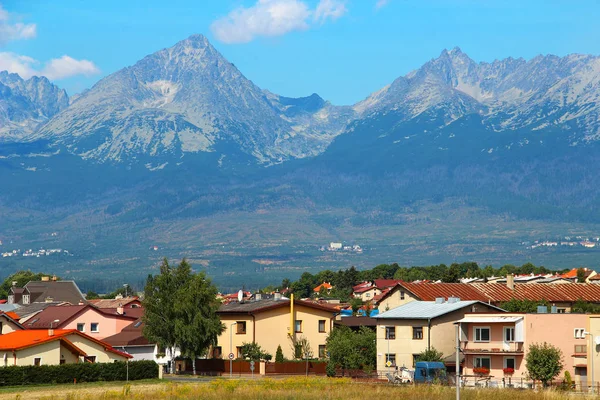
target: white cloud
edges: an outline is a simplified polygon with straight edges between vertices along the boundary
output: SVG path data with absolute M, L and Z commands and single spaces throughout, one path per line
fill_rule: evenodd
M 333 20 L 337 19 L 344 15 L 347 11 L 345 1 L 337 0 L 321 0 L 318 5 L 315 11 L 314 18 L 319 22 L 323 23 L 329 18 Z
M 26 24 L 19 22 L 11 22 L 11 15 L 0 5 L 0 44 L 2 44 L 13 40 L 24 39 L 30 39 L 36 37 L 36 24 Z
M 388 4 L 390 0 L 377 0 L 375 7 L 378 10 L 382 8 Z
M 45 76 L 51 80 L 58 80 L 78 75 L 83 75 L 88 76 L 100 73 L 100 69 L 92 62 L 87 60 L 77 60 L 65 55 L 60 58 L 52 59 L 44 64 L 43 68 L 40 68 L 40 62 L 30 57 L 20 55 L 8 52 L 0 52 L 0 71 L 6 70 L 9 72 L 19 74 L 22 78 L 27 79 L 33 76 Z
M 293 31 L 300 31 L 309 29 L 311 25 L 311 19 L 323 23 L 328 19 L 335 20 L 347 12 L 344 0 L 320 0 L 315 10 L 311 9 L 304 0 L 258 0 L 252 7 L 239 7 L 232 11 L 226 16 L 215 21 L 211 26 L 211 30 L 217 39 L 225 43 L 247 43 L 259 37 L 271 37 L 280 36 Z

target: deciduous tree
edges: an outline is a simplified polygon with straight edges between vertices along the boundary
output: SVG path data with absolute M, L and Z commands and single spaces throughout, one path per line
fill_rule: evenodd
M 545 342 L 541 344 L 535 343 L 529 346 L 529 349 L 526 358 L 526 365 L 529 375 L 532 379 L 541 381 L 546 388 L 551 381 L 559 375 L 564 366 L 563 355 L 560 349 Z

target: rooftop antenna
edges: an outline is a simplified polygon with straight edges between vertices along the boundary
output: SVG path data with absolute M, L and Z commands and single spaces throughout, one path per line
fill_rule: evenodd
M 243 300 L 244 294 L 242 290 L 240 289 L 238 292 L 237 298 L 238 296 L 238 302 L 240 302 L 240 304 Z

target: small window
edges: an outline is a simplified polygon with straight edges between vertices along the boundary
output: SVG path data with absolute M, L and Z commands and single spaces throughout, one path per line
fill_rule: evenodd
M 405 299 L 405 293 L 404 291 L 400 291 L 400 299 L 403 300 Z
M 41 358 L 34 358 L 34 366 L 40 366 L 41 364 Z
M 423 327 L 413 327 L 413 340 L 422 340 L 423 338 Z
M 511 357 L 507 357 L 505 358 L 504 359 L 504 368 L 510 368 L 514 370 L 516 369 L 516 365 L 515 358 Z
M 326 356 L 326 346 L 324 345 L 319 345 L 318 350 L 319 354 L 319 358 L 325 358 Z
M 476 327 L 475 326 L 474 331 L 475 342 L 489 342 L 490 340 L 490 328 L 488 327 Z
M 319 320 L 318 323 L 318 328 L 320 333 L 325 333 L 326 329 L 326 320 Z
M 395 366 L 396 364 L 396 354 L 393 354 L 390 353 L 386 354 L 386 367 L 388 361 L 391 362 L 391 366 Z
M 296 320 L 295 323 L 295 332 L 297 333 L 301 333 L 302 331 L 302 320 Z
M 141 326 L 143 322 L 141 321 L 139 321 L 135 323 L 134 326 L 136 328 L 140 327 Z
M 23 295 L 23 304 L 29 304 L 30 302 L 30 295 Z
M 574 352 L 576 353 L 583 354 L 587 354 L 587 345 L 575 345 L 574 348 Z
M 85 356 L 84 359 L 85 362 L 91 363 L 95 363 L 96 361 L 96 356 Z
M 557 311 L 557 313 L 562 313 L 562 314 L 566 313 L 566 309 L 564 308 L 558 308 Z
M 385 338 L 388 340 L 395 340 L 395 326 L 386 326 L 385 331 Z
M 505 327 L 504 330 L 504 341 L 507 342 L 514 342 L 515 340 L 515 328 L 513 327 Z
M 491 367 L 491 359 L 488 357 L 475 357 L 473 361 L 473 367 L 475 368 L 479 368 L 483 367 L 488 369 L 488 371 Z
M 221 346 L 218 346 L 213 348 L 213 358 L 219 359 L 222 358 L 222 350 Z
M 236 346 L 237 359 L 238 358 L 243 358 L 242 347 L 240 346 Z
M 237 329 L 237 334 L 246 334 L 246 321 L 237 321 L 236 325 Z
M 371 294 L 370 293 L 366 293 L 365 297 L 366 296 L 368 298 L 372 297 L 371 296 Z
M 85 324 L 83 323 L 77 323 L 77 330 L 81 332 L 85 332 Z
M 98 333 L 99 331 L 99 324 L 97 323 L 90 323 L 90 332 Z
M 62 365 L 66 363 L 66 360 L 64 359 L 60 359 L 59 364 Z
M 9 295 L 8 298 L 8 304 L 14 304 L 14 295 Z

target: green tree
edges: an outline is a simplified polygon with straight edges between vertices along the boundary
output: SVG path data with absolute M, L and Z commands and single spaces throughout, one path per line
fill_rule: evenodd
M 501 308 L 509 312 L 528 313 L 537 313 L 537 306 L 541 305 L 549 307 L 550 305 L 547 301 L 541 300 L 543 301 L 526 300 L 528 299 L 518 300 L 514 298 L 507 302 L 501 303 L 500 308 Z
M 99 299 L 101 298 L 99 294 L 91 290 L 89 290 L 86 294 L 86 300 Z
M 241 353 L 243 358 L 248 360 L 255 361 L 266 360 L 268 361 L 272 359 L 272 355 L 262 349 L 261 346 L 254 342 L 248 343 L 243 343 L 241 347 Z M 280 347 L 277 349 L 280 350 Z
M 179 266 L 190 271 L 186 281 L 175 294 L 176 301 L 174 309 L 175 313 L 174 323 L 176 344 L 184 356 L 191 358 L 192 362 L 194 375 L 196 375 L 196 362 L 197 357 L 206 353 L 209 347 L 217 344 L 217 338 L 225 329 L 217 314 L 220 303 L 217 299 L 217 289 L 203 272 L 192 274 L 190 267 L 184 259 Z
M 282 350 L 281 345 L 278 345 L 276 352 L 275 358 L 275 362 L 280 363 L 284 362 L 285 360 Z
M 443 357 L 444 357 L 443 353 L 439 351 L 433 347 L 429 349 L 425 350 L 417 355 L 416 360 L 417 361 L 443 362 Z
M 179 348 L 184 355 L 195 357 L 203 353 L 211 344 L 216 343 L 217 336 L 224 330 L 216 314 L 218 304 L 216 298 L 216 289 L 203 273 L 199 274 L 193 274 L 190 266 L 185 259 L 175 268 L 171 267 L 165 257 L 160 267 L 160 275 L 149 275 L 145 286 L 143 304 L 145 311 L 143 318 L 144 324 L 144 334 L 148 339 L 157 343 L 161 348 L 168 349 L 171 357 L 171 371 L 174 372 L 174 361 L 175 349 Z
M 359 298 L 353 298 L 350 300 L 350 304 L 352 311 L 352 315 L 354 316 L 358 314 L 358 312 L 363 305 L 364 304 L 362 300 Z
M 546 388 L 551 381 L 559 375 L 564 366 L 563 355 L 560 349 L 545 342 L 542 344 L 535 343 L 529 346 L 529 349 L 526 358 L 526 365 L 529 375 L 532 379 L 541 381 Z
M 577 271 L 577 282 L 580 283 L 585 283 L 586 279 L 586 272 L 584 268 L 578 268 Z
M 341 327 L 332 330 L 327 339 L 326 345 L 329 356 L 329 362 L 328 371 L 333 371 L 337 368 L 341 368 L 343 376 L 349 370 L 355 370 L 360 369 L 372 371 L 375 367 L 376 359 L 376 333 L 365 327 L 361 327 L 356 333 L 347 327 Z

